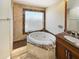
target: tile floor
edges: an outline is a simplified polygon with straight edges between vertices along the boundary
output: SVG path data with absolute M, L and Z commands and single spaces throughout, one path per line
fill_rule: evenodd
M 38 47 L 29 43 L 27 43 L 27 45 L 13 50 L 12 53 L 12 59 L 55 59 L 55 50 L 54 49 L 50 50 L 46 50 Z

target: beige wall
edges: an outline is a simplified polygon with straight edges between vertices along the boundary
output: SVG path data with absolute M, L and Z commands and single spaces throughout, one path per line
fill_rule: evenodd
M 46 29 L 52 33 L 55 34 L 57 34 L 64 31 L 64 27 L 65 17 L 65 4 L 64 0 L 63 1 L 54 5 L 52 5 L 46 9 Z M 61 25 L 63 28 L 60 28 L 57 26 Z
M 23 40 L 24 39 L 26 35 L 23 34 L 23 8 L 31 8 L 29 9 L 33 8 L 32 9 L 42 10 L 46 10 L 44 8 L 40 8 L 31 6 L 23 5 L 22 4 L 14 3 L 14 41 Z

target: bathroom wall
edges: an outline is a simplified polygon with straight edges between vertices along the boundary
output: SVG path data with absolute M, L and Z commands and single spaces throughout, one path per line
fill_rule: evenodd
M 14 42 L 15 41 L 23 40 L 24 39 L 26 35 L 24 34 L 23 33 L 23 8 L 27 8 L 39 10 L 46 10 L 44 8 L 38 7 L 40 8 L 31 6 L 19 4 L 18 3 L 14 3 L 14 23 L 13 21 L 14 25 L 14 36 L 13 34 L 14 38 Z
M 11 2 L 13 1 L 9 0 L 0 0 L 0 59 L 10 59 L 10 56 L 12 51 L 13 37 L 13 22 L 12 9 L 12 3 Z M 7 19 L 8 19 L 8 20 L 7 21 Z
M 65 15 L 65 2 L 63 0 L 62 2 L 51 6 L 46 9 L 46 29 L 54 34 L 56 34 L 64 31 L 64 27 Z M 62 29 L 62 27 L 63 27 L 63 28 Z

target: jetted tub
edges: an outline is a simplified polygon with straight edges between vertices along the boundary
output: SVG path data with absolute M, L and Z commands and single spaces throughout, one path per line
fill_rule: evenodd
M 42 45 L 48 45 L 55 44 L 56 38 L 55 36 L 47 32 L 34 32 L 30 33 L 27 37 L 27 42 L 29 42 L 33 44 Z

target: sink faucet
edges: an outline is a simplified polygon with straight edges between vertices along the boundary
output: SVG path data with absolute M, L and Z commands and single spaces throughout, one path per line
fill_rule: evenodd
M 79 33 L 75 31 L 67 31 L 67 33 L 71 36 L 79 39 Z

